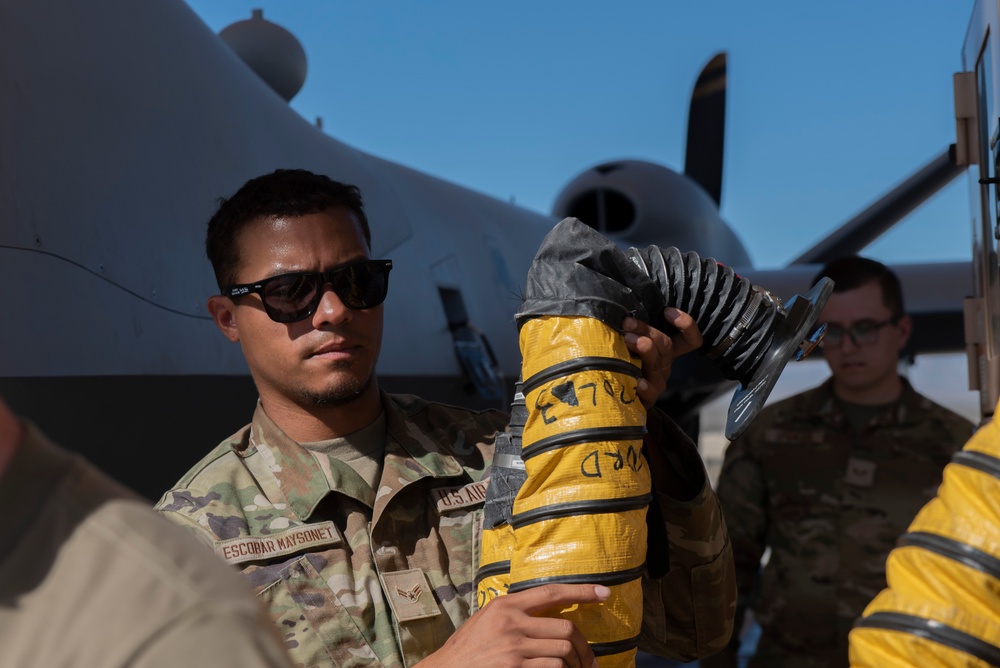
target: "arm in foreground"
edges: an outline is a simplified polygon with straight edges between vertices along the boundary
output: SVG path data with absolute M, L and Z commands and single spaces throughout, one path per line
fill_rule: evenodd
M 134 668 L 175 668 L 179 666 L 208 665 L 237 668 L 284 668 L 292 666 L 276 628 L 265 615 L 254 615 L 244 611 L 234 611 L 225 615 L 213 610 L 201 614 L 177 619 L 174 624 L 148 643 L 139 656 L 134 657 Z
M 743 626 L 749 602 L 749 596 L 759 575 L 761 558 L 765 550 L 768 520 L 765 480 L 763 469 L 752 445 L 759 425 L 755 425 L 745 434 L 727 447 L 717 487 L 717 492 L 728 526 L 728 531 L 733 550 L 736 583 L 738 594 L 734 623 L 735 629 L 733 638 L 723 651 L 703 663 L 704 668 L 734 668 L 738 665 L 739 633 Z
M 718 499 L 712 490 L 700 455 L 688 436 L 667 417 L 652 406 L 665 389 L 673 360 L 701 346 L 702 337 L 691 316 L 669 307 L 664 315 L 678 331 L 672 338 L 633 319 L 625 319 L 626 343 L 643 361 L 643 380 L 639 385 L 639 395 L 647 409 L 647 433 L 644 448 L 653 478 L 654 496 L 647 519 L 649 530 L 647 572 L 643 580 L 644 612 L 641 649 L 680 660 L 701 658 L 720 651 L 727 645 L 732 634 L 736 595 L 732 552 Z

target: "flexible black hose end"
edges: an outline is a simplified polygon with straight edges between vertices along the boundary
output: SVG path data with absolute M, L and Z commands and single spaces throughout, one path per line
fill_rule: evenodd
M 736 274 L 732 268 L 690 252 L 683 253 L 674 247 L 621 250 L 611 241 L 578 220 L 569 218 L 558 223 L 544 240 L 529 271 L 524 292 L 524 300 L 516 317 L 519 329 L 527 321 L 540 316 L 590 317 L 617 329 L 628 314 L 664 332 L 671 329 L 663 314 L 665 307 L 675 307 L 690 315 L 696 322 L 705 342 L 700 350 L 726 378 L 741 383 L 730 408 L 726 434 L 731 439 L 741 434 L 761 409 L 786 363 L 794 357 L 801 357 L 802 347 L 813 347 L 822 333 L 813 329 L 819 313 L 832 291 L 832 281 L 824 278 L 804 299 L 795 294 L 785 306 L 765 289 L 751 285 L 749 280 Z
M 775 325 L 773 339 L 750 377 L 738 387 L 731 402 L 728 414 L 725 434 L 727 439 L 732 440 L 740 436 L 759 413 L 788 361 L 801 359 L 820 343 L 826 329 L 825 323 L 817 327 L 816 322 L 822 309 L 833 290 L 834 282 L 824 276 L 805 297 L 796 294 L 785 305 L 783 318 L 780 314 Z

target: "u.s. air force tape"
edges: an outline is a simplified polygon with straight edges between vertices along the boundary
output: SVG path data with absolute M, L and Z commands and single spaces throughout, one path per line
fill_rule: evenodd
M 224 560 L 231 564 L 235 564 L 255 560 L 264 560 L 295 553 L 305 549 L 325 545 L 331 546 L 340 544 L 342 540 L 332 521 L 318 523 L 299 525 L 280 532 L 261 536 L 243 536 L 222 541 L 216 545 L 215 550 Z
M 489 483 L 489 478 L 460 486 L 438 488 L 431 491 L 436 504 L 436 509 L 439 514 L 484 504 Z

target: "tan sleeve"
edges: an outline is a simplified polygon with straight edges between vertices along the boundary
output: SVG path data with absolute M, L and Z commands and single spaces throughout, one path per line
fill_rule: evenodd
M 145 645 L 133 665 L 137 668 L 172 668 L 207 665 L 219 668 L 291 668 L 291 663 L 276 629 L 269 619 L 236 613 L 208 612 L 187 616 L 162 630 Z
M 758 579 L 761 559 L 766 547 L 766 536 L 768 517 L 764 472 L 753 443 L 758 442 L 759 425 L 755 425 L 745 434 L 727 447 L 721 472 L 717 485 L 717 492 L 729 529 L 729 536 L 734 552 L 735 573 L 738 595 L 735 617 L 736 628 L 742 628 L 749 605 L 749 595 Z M 734 668 L 737 664 L 737 655 L 740 643 L 735 637 L 728 647 L 710 660 L 705 662 L 704 668 Z
M 722 512 L 696 448 L 684 432 L 665 416 L 652 411 L 648 422 L 650 459 L 655 496 L 649 515 L 650 541 L 646 575 L 643 580 L 644 612 L 642 639 L 640 646 L 643 650 L 684 661 L 702 658 L 723 650 L 732 634 L 736 602 L 736 590 L 733 557 Z M 671 493 L 679 481 L 683 481 L 681 500 Z M 688 486 L 698 480 L 701 486 L 692 498 Z M 655 448 L 659 448 L 663 458 L 656 454 Z

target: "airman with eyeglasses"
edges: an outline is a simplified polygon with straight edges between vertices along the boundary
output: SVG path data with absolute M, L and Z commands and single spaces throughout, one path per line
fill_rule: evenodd
M 816 276 L 832 278 L 836 285 L 819 318 L 828 325 L 821 349 L 831 375 L 824 384 L 768 406 L 740 439 L 728 446 L 717 488 L 734 548 L 739 593 L 737 625 L 749 606 L 744 594 L 761 582 L 757 613 L 763 630 L 752 665 L 786 668 L 809 666 L 848 666 L 848 631 L 869 601 L 885 586 L 885 559 L 918 510 L 932 497 L 946 463 L 971 435 L 972 423 L 917 393 L 898 370 L 898 361 L 914 326 L 905 312 L 900 281 L 888 267 L 869 259 L 854 257 L 831 262 Z M 735 666 L 737 645 L 701 663 L 704 668 Z M 760 560 L 767 548 L 771 556 L 761 575 Z
M 894 316 L 878 322 L 868 319 L 862 320 L 845 327 L 840 325 L 827 323 L 827 328 L 820 347 L 836 347 L 841 345 L 846 333 L 855 346 L 867 346 L 877 342 L 879 330 L 887 325 L 896 325 L 903 316 Z

